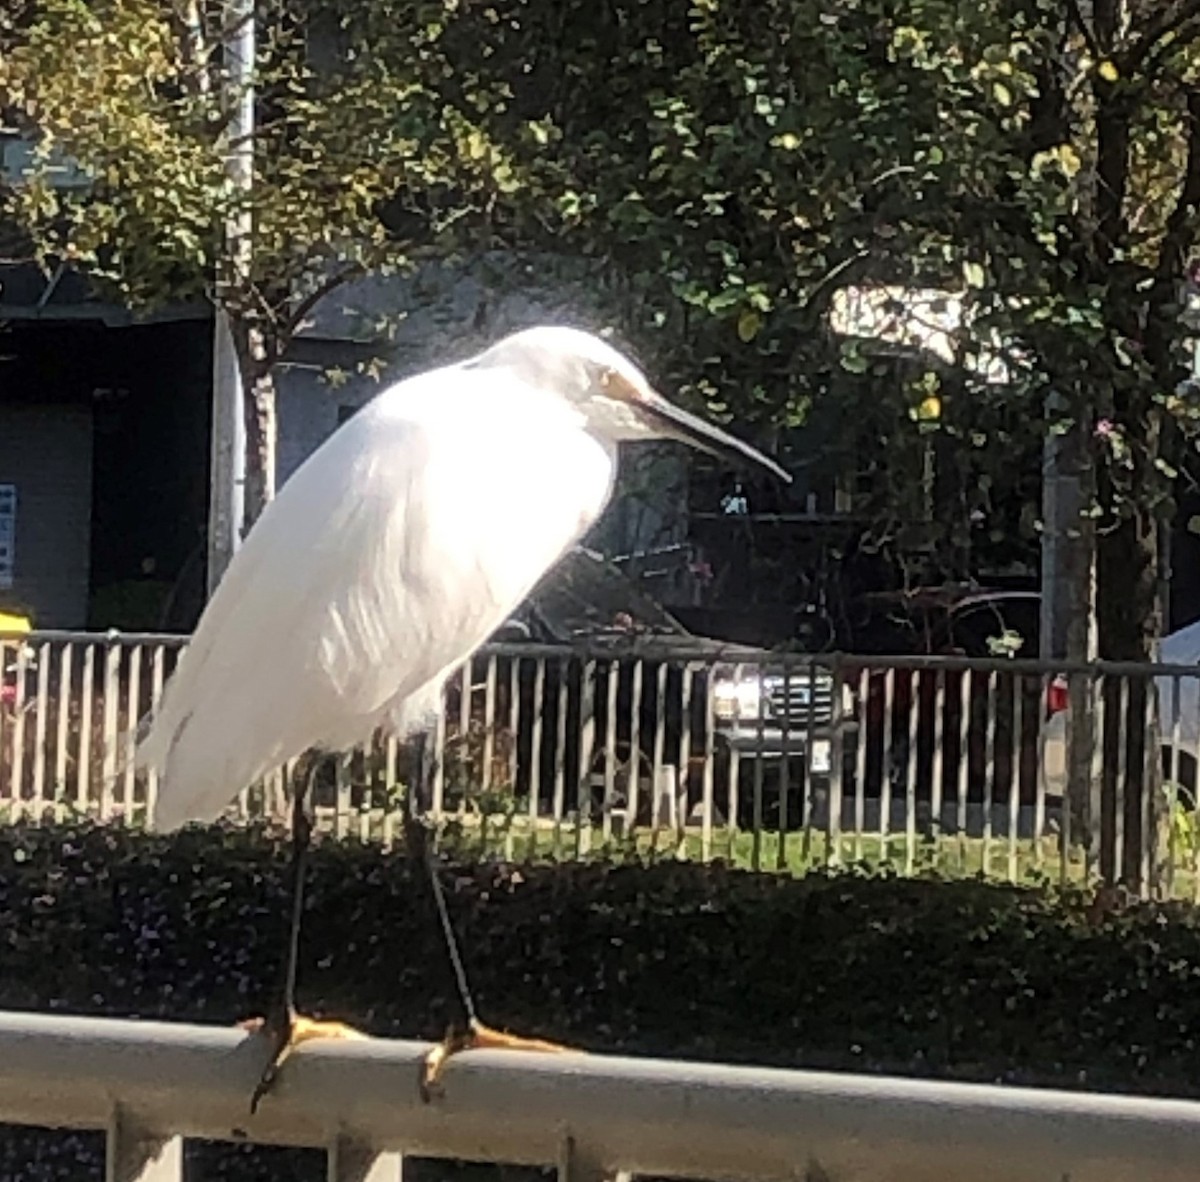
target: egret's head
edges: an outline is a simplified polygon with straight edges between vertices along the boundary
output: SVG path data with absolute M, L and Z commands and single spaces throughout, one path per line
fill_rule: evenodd
M 601 338 L 582 330 L 556 326 L 541 326 L 514 333 L 490 348 L 477 360 L 484 364 L 501 364 L 519 370 L 527 381 L 542 385 L 574 403 L 587 418 L 592 431 L 616 442 L 644 439 L 675 439 L 720 457 L 765 468 L 780 479 L 790 481 L 790 475 L 766 456 L 715 426 L 679 408 L 655 391 L 637 365 Z

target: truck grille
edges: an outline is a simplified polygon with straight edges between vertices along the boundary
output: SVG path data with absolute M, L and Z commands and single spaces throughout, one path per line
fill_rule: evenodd
M 800 727 L 827 723 L 833 718 L 833 680 L 826 675 L 818 674 L 815 678 L 805 672 L 798 671 L 785 680 L 782 676 L 767 676 L 763 680 L 769 715 L 781 721 L 786 718 L 789 726 Z

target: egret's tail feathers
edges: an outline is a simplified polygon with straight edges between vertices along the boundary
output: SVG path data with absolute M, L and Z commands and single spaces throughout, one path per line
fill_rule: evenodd
M 157 771 L 159 779 L 152 819 L 153 828 L 159 832 L 172 832 L 190 821 L 215 822 L 242 790 L 282 764 L 295 753 L 281 749 L 264 750 L 252 717 L 238 717 L 236 709 L 196 708 L 181 714 L 167 707 L 154 718 L 138 744 L 136 758 L 139 766 Z

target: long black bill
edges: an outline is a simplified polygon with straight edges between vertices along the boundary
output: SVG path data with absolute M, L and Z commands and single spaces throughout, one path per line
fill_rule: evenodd
M 680 408 L 659 394 L 642 395 L 637 404 L 665 435 L 721 458 L 740 463 L 748 462 L 767 471 L 787 484 L 791 482 L 792 476 L 777 463 L 749 445 L 702 419 Z

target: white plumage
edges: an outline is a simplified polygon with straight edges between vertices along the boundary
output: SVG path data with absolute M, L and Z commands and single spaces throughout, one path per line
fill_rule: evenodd
M 311 747 L 339 751 L 365 740 L 383 723 L 402 736 L 425 725 L 440 703 L 444 681 L 516 608 L 542 576 L 600 515 L 611 492 L 619 440 L 669 435 L 770 463 L 722 433 L 685 415 L 655 394 L 635 366 L 598 338 L 570 329 L 540 328 L 513 335 L 474 359 L 414 377 L 387 389 L 330 437 L 294 474 L 250 531 L 205 611 L 137 752 L 138 763 L 160 773 L 155 827 L 168 831 L 190 820 L 213 820 L 243 787 Z

